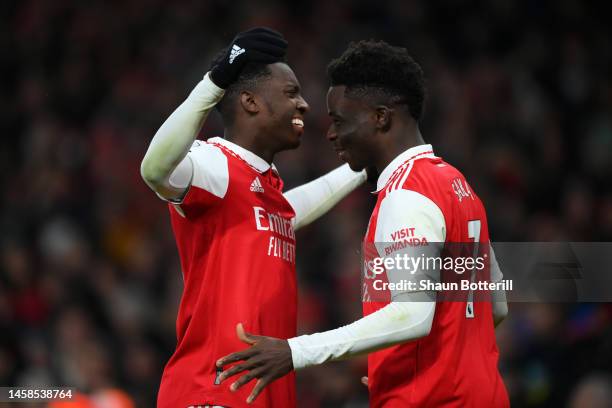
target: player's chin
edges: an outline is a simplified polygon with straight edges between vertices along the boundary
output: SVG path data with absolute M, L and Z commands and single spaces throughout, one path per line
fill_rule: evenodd
M 295 137 L 287 141 L 286 148 L 286 150 L 290 150 L 295 149 L 299 147 L 301 143 L 301 139 L 299 138 L 295 138 Z
M 355 160 L 351 154 L 346 150 L 341 150 L 337 152 L 339 159 L 348 164 L 351 169 L 352 170 L 357 172 L 362 170 L 366 167 L 365 166 L 357 160 Z
M 287 141 L 287 145 L 286 149 L 295 149 L 299 147 L 301 143 L 301 140 L 302 132 L 298 132 L 292 131 L 288 136 Z
M 359 163 L 350 160 L 350 159 L 346 160 L 346 161 L 352 171 L 359 172 L 365 169 L 365 166 Z

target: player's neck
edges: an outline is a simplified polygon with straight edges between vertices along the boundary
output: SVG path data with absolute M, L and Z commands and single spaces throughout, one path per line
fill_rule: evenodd
M 408 129 L 398 129 L 390 134 L 381 150 L 376 164 L 376 168 L 379 173 L 383 170 L 398 156 L 405 151 L 413 147 L 425 144 L 425 142 L 417 126 L 415 126 Z
M 262 146 L 262 144 L 257 142 L 260 138 L 255 134 L 248 132 L 230 128 L 226 128 L 224 134 L 224 138 L 232 142 L 253 153 L 267 162 L 267 163 L 272 164 L 276 151 L 268 146 Z

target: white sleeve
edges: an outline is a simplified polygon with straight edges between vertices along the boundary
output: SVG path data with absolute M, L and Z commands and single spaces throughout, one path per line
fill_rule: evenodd
M 490 268 L 491 282 L 498 282 L 502 280 L 503 279 L 503 275 L 495 255 L 493 247 L 489 241 L 490 257 Z
M 508 307 L 505 290 L 496 290 L 492 292 L 492 307 L 495 326 L 501 323 L 508 315 Z M 495 255 L 492 245 L 489 242 L 490 254 L 490 266 L 491 282 L 499 282 L 504 278 Z
M 429 198 L 417 192 L 410 190 L 398 189 L 390 192 L 380 204 L 375 236 L 375 245 L 381 258 L 392 258 L 405 255 L 414 259 L 431 257 L 435 258 L 439 256 L 446 239 L 446 225 L 443 213 L 437 205 Z M 387 278 L 389 282 L 413 281 L 418 289 L 418 280 L 426 279 L 436 282 L 440 281 L 440 270 L 435 267 L 430 268 L 404 269 L 386 269 Z M 395 242 L 404 240 L 417 240 L 421 242 L 426 241 L 428 245 L 420 245 L 400 247 L 393 245 Z M 392 299 L 407 291 L 391 290 Z
M 292 355 L 293 365 L 296 370 L 328 361 L 337 360 L 371 352 L 400 343 L 423 337 L 429 334 L 435 311 L 435 302 L 392 302 L 383 308 L 351 324 L 332 330 L 316 334 L 299 336 L 288 340 Z
M 224 90 L 214 85 L 207 73 L 203 80 L 199 82 L 187 98 L 168 118 L 159 129 L 152 140 L 141 164 L 141 174 L 146 183 L 161 197 L 173 201 L 179 201 L 185 194 L 192 180 L 194 162 L 186 158 L 187 154 L 208 114 L 213 107 L 223 96 Z
M 392 294 L 392 302 L 375 312 L 346 326 L 325 332 L 301 336 L 287 340 L 291 349 L 294 368 L 298 369 L 332 360 L 342 359 L 388 347 L 400 343 L 420 338 L 429 334 L 435 312 L 435 302 L 431 301 L 428 293 L 400 292 Z M 397 231 L 406 230 L 414 237 L 424 238 L 430 243 L 445 242 L 446 229 L 443 215 L 439 208 L 428 198 L 416 192 L 407 190 L 393 190 L 380 204 L 376 228 L 376 241 L 380 242 L 382 248 L 387 244 L 400 239 Z M 390 281 L 399 277 L 388 276 Z M 386 255 L 394 255 L 393 252 Z
M 312 222 L 324 214 L 343 198 L 366 180 L 366 175 L 365 170 L 361 172 L 354 172 L 346 164 L 308 183 L 295 188 L 284 194 L 286 198 L 295 211 L 294 228 L 296 230 Z

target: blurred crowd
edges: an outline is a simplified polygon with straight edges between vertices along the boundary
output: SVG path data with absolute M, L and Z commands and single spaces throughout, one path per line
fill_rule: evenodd
M 120 1 L 21 0 L 5 2 L 0 10 L 0 82 L 0 190 L 0 386 L 70 385 L 96 400 L 97 407 L 153 407 L 162 370 L 175 345 L 175 320 L 181 289 L 181 273 L 166 207 L 141 181 L 138 166 L 155 131 L 207 71 L 211 57 L 239 31 L 262 24 L 281 31 L 290 42 L 289 59 L 311 107 L 301 148 L 278 155 L 276 163 L 289 188 L 338 166 L 338 160 L 326 140 L 326 64 L 353 40 L 375 38 L 406 47 L 426 71 L 429 95 L 421 132 L 438 154 L 462 170 L 486 206 L 493 241 L 612 241 L 612 49 L 604 2 L 549 1 L 350 1 L 296 0 L 291 2 L 126 0 Z M 501 368 L 514 407 L 609 407 L 612 400 L 612 306 L 608 304 L 522 304 L 510 304 L 510 316 L 498 329 Z M 365 186 L 320 220 L 298 233 L 299 323 L 301 332 L 328 329 L 360 316 L 359 246 L 374 199 Z M 359 383 L 367 364 L 362 359 L 306 370 L 298 374 L 299 407 L 367 407 L 367 390 Z M 206 122 L 201 138 L 222 135 L 222 123 L 216 113 Z M 602 273 L 610 273 L 610 265 L 602 265 Z

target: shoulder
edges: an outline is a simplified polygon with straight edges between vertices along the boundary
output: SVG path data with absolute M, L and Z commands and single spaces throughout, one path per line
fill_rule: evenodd
M 189 154 L 193 161 L 210 160 L 212 165 L 219 164 L 219 163 L 227 165 L 227 158 L 223 151 L 215 144 L 204 141 L 199 140 L 195 140 L 189 150 Z
M 443 211 L 447 210 L 461 201 L 464 197 L 474 199 L 475 195 L 466 180 L 464 176 L 458 169 L 439 158 L 429 159 L 416 160 L 411 170 L 410 174 L 398 188 L 416 191 L 432 200 Z
M 227 191 L 229 180 L 229 176 L 228 159 L 225 153 L 216 145 L 204 141 L 196 140 L 192 145 L 187 156 L 192 160 L 194 170 L 192 184 L 194 186 L 206 190 L 219 197 L 223 197 Z
M 443 212 L 436 202 L 421 192 L 403 188 L 389 191 L 381 201 L 378 210 L 376 234 L 376 240 L 385 241 L 394 241 L 398 232 L 407 231 L 413 236 L 418 233 L 430 240 L 443 242 L 445 238 L 445 218 Z
M 399 188 L 404 188 L 416 190 L 423 190 L 424 193 L 428 193 L 428 190 L 449 190 L 452 179 L 459 177 L 463 178 L 462 174 L 454 167 L 437 156 L 436 158 L 430 159 L 425 159 L 415 160 L 409 175 Z

